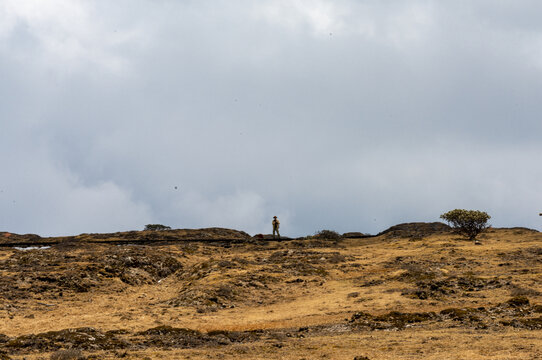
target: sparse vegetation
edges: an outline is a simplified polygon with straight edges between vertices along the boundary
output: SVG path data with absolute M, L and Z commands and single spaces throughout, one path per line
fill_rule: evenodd
M 314 237 L 316 238 L 323 239 L 334 240 L 338 240 L 342 238 L 342 234 L 341 236 L 338 232 L 331 230 L 322 230 L 318 232 L 317 232 Z
M 474 210 L 455 209 L 441 215 L 440 217 L 449 223 L 455 231 L 465 236 L 470 240 L 474 240 L 479 234 L 489 227 L 487 223 L 491 217 L 485 212 Z
M 84 360 L 85 358 L 80 350 L 76 349 L 69 349 L 67 350 L 60 350 L 55 352 L 50 356 L 50 360 Z
M 337 240 L 315 237 L 309 240 L 254 241 L 246 234 L 225 229 L 150 231 L 88 235 L 60 239 L 47 248 L 22 250 L 4 245 L 0 250 L 0 360 L 9 359 L 47 360 L 78 359 L 82 351 L 85 359 L 225 359 L 362 359 L 439 359 L 451 357 L 479 360 L 502 358 L 533 359 L 542 357 L 537 335 L 542 329 L 542 292 L 539 285 L 542 268 L 540 244 L 542 233 L 535 231 L 517 233 L 517 229 L 493 229 L 483 248 L 466 241 L 457 242 L 446 225 L 405 224 L 378 236 Z M 425 228 L 423 242 L 411 242 Z
M 148 231 L 158 231 L 171 230 L 171 227 L 160 224 L 148 224 L 145 226 L 145 230 Z

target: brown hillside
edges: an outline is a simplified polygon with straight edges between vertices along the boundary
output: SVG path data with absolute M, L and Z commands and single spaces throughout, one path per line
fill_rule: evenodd
M 32 234 L 21 235 L 5 232 L 0 232 L 0 246 L 15 246 L 52 245 L 62 243 L 67 243 L 75 245 L 86 243 L 133 243 L 137 244 L 141 243 L 150 244 L 160 242 L 193 241 L 243 241 L 252 238 L 248 234 L 242 231 L 214 227 L 216 228 L 192 229 L 182 229 L 158 231 L 132 231 L 112 233 L 90 234 L 81 234 L 77 236 L 55 237 L 42 237 Z
M 0 359 L 33 359 L 69 358 L 68 349 L 88 359 L 392 359 L 542 359 L 542 234 L 528 229 L 492 229 L 481 236 L 481 246 L 461 239 L 456 235 L 430 226 L 432 232 L 399 233 L 390 231 L 376 237 L 345 239 L 333 242 L 320 239 L 281 241 L 256 241 L 244 233 L 223 229 L 177 230 L 158 232 L 134 232 L 54 238 L 50 248 L 21 251 L 7 246 L 0 247 Z

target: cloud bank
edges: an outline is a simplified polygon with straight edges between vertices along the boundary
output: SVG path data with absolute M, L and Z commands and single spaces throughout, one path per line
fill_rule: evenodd
M 304 1 L 220 1 L 206 2 L 140 1 L 134 2 L 5 0 L 0 5 L 0 145 L 2 176 L 0 180 L 0 230 L 50 235 L 142 229 L 146 223 L 161 223 L 174 227 L 220 226 L 243 229 L 251 233 L 270 232 L 272 215 L 280 216 L 283 234 L 295 236 L 326 229 L 375 233 L 400 222 L 437 221 L 440 214 L 456 207 L 488 211 L 493 226 L 523 226 L 540 228 L 542 169 L 538 163 L 542 130 L 540 94 L 542 90 L 542 25 L 536 17 L 542 8 L 536 1 Z

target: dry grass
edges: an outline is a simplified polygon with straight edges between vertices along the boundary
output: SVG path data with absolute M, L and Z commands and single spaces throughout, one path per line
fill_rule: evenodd
M 542 251 L 542 234 L 518 229 L 496 229 L 484 234 L 481 246 L 449 235 L 429 236 L 421 239 L 384 237 L 361 239 L 345 239 L 337 245 L 305 249 L 293 242 L 271 242 L 264 245 L 238 244 L 228 248 L 200 244 L 187 249 L 183 244 L 148 247 L 149 252 L 168 252 L 182 263 L 184 269 L 157 282 L 135 286 L 128 285 L 116 277 L 105 279 L 90 291 L 81 293 L 65 290 L 60 297 L 47 292 L 4 302 L 0 306 L 0 333 L 12 337 L 73 328 L 90 327 L 104 331 L 121 329 L 134 333 L 161 325 L 199 330 L 204 333 L 214 330 L 241 331 L 266 329 L 279 331 L 280 336 L 221 346 L 206 346 L 188 349 L 152 347 L 141 349 L 128 349 L 84 351 L 85 355 L 98 359 L 128 358 L 133 359 L 304 359 L 353 359 L 358 355 L 373 359 L 542 359 L 542 331 L 499 326 L 477 329 L 468 323 L 440 323 L 421 324 L 397 331 L 365 330 L 354 331 L 346 326 L 354 313 L 362 311 L 377 316 L 393 311 L 410 312 L 437 312 L 450 308 L 490 308 L 506 302 L 519 292 L 526 294 L 531 304 L 542 304 Z M 202 305 L 171 305 L 187 288 L 212 297 L 221 284 L 230 284 L 233 292 Z M 47 359 L 51 352 L 33 350 L 14 353 L 12 359 Z M 109 251 L 108 245 L 94 245 L 88 249 L 68 250 L 71 255 L 83 258 L 87 252 L 100 253 Z M 0 251 L 0 261 L 7 261 L 16 250 L 4 249 Z M 2 268 L 0 274 L 16 274 L 16 269 Z M 297 330 L 308 326 L 308 333 L 301 337 Z M 435 281 L 441 281 L 442 287 L 431 291 Z M 345 256 L 336 261 L 329 260 L 337 253 Z M 317 330 L 318 326 L 328 324 L 326 330 Z M 91 265 L 78 260 L 78 266 Z M 416 298 L 421 293 L 428 298 Z

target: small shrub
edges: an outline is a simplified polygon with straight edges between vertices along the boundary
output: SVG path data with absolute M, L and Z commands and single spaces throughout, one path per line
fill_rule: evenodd
M 84 360 L 86 359 L 83 355 L 81 351 L 76 349 L 69 349 L 67 350 L 60 350 L 55 352 L 51 354 L 50 359 L 51 360 Z
M 511 307 L 515 307 L 517 308 L 525 306 L 528 306 L 530 303 L 529 299 L 527 297 L 523 296 L 516 296 L 511 298 L 505 303 L 507 304 Z
M 342 237 L 338 232 L 330 230 L 322 230 L 318 232 L 317 232 L 314 237 L 316 238 L 323 239 L 334 240 L 338 240 L 342 238 Z
M 473 210 L 455 209 L 441 215 L 440 217 L 449 223 L 452 228 L 457 232 L 465 236 L 470 240 L 474 240 L 476 236 L 485 230 L 490 226 L 487 223 L 491 217 L 485 212 Z
M 171 227 L 160 224 L 148 224 L 145 226 L 145 230 L 156 231 L 172 230 L 171 229 Z

